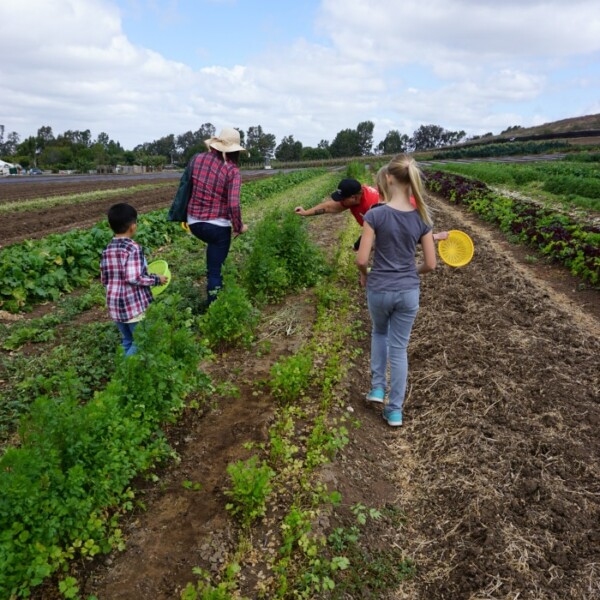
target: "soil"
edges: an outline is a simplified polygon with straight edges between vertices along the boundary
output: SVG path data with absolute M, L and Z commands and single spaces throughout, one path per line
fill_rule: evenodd
M 436 271 L 423 278 L 420 310 L 409 346 L 410 373 L 403 428 L 389 428 L 381 419 L 379 406 L 368 406 L 363 399 L 369 387 L 369 335 L 354 342 L 362 348 L 343 384 L 344 405 L 338 411 L 358 417 L 362 426 L 351 430 L 349 444 L 321 473 L 322 480 L 342 494 L 344 505 L 359 503 L 374 508 L 392 507 L 404 515 L 401 524 L 389 529 L 365 528 L 361 544 L 369 549 L 396 548 L 416 563 L 416 575 L 392 591 L 375 595 L 368 590 L 346 597 L 424 600 L 579 600 L 600 598 L 600 474 L 599 409 L 600 303 L 597 291 L 584 288 L 561 268 L 531 259 L 532 252 L 508 244 L 500 234 L 459 208 L 432 198 L 437 229 L 463 229 L 475 242 L 475 257 L 468 266 L 455 270 L 441 263 Z M 128 548 L 90 564 L 73 566 L 84 594 L 94 594 L 101 600 L 164 600 L 177 598 L 186 583 L 195 579 L 191 568 L 198 566 L 215 571 L 228 560 L 239 535 L 225 509 L 226 464 L 249 455 L 244 443 L 265 441 L 274 410 L 268 393 L 257 393 L 273 362 L 294 352 L 309 334 L 316 315 L 310 291 L 267 309 L 258 336 L 272 345 L 268 354 L 239 350 L 224 353 L 212 364 L 202 365 L 215 379 L 237 386 L 239 394 L 217 393 L 204 411 L 190 410 L 167 435 L 182 459 L 158 474 L 160 483 L 137 482 L 146 511 L 136 510 L 123 525 Z M 346 216 L 324 216 L 308 221 L 316 239 L 330 247 Z M 244 595 L 258 597 L 253 585 L 263 576 L 251 561 L 245 565 Z M 357 318 L 368 332 L 369 318 L 363 291 L 355 287 Z M 43 586 L 33 598 L 53 598 L 49 586 Z M 183 488 L 183 481 L 202 483 L 198 492 Z M 260 548 L 262 538 L 256 536 L 253 547 Z
M 53 233 L 62 233 L 75 229 L 89 228 L 105 218 L 108 208 L 113 204 L 119 202 L 128 202 L 135 206 L 140 214 L 169 207 L 178 185 L 180 174 L 173 173 L 159 178 L 151 175 L 131 177 L 121 176 L 114 178 L 109 176 L 102 179 L 80 177 L 75 181 L 66 181 L 57 178 L 57 181 L 23 181 L 11 182 L 1 181 L 0 186 L 0 205 L 3 203 L 76 194 L 99 190 L 124 189 L 123 195 L 75 204 L 66 204 L 29 211 L 16 211 L 10 214 L 10 218 L 4 217 L 0 220 L 0 248 L 29 239 L 38 239 Z M 242 182 L 270 175 L 242 171 Z M 127 188 L 152 184 L 166 184 L 156 189 L 127 191 Z

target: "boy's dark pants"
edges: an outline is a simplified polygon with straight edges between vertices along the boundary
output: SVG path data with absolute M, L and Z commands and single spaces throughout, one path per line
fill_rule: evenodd
M 135 329 L 139 322 L 128 323 L 124 322 L 115 322 L 118 328 L 122 338 L 122 345 L 125 352 L 125 356 L 131 356 L 137 352 L 137 348 L 134 343 L 133 337 L 133 333 Z

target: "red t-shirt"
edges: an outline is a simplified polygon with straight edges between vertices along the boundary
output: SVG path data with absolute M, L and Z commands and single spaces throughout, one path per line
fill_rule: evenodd
M 362 227 L 363 223 L 363 218 L 366 213 L 371 207 L 380 202 L 379 194 L 377 189 L 371 186 L 363 185 L 362 188 L 362 197 L 359 205 L 349 208 L 359 225 Z M 416 208 L 416 201 L 413 195 L 410 198 L 411 205 Z
M 362 185 L 362 195 L 360 204 L 349 208 L 359 225 L 363 226 L 363 217 L 369 209 L 380 201 L 378 190 L 372 186 Z

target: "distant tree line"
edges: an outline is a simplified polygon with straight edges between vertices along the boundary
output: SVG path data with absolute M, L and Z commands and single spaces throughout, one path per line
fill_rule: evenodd
M 138 145 L 131 150 L 125 150 L 119 142 L 110 139 L 109 135 L 103 132 L 94 139 L 89 131 L 70 130 L 55 136 L 50 126 L 40 127 L 35 135 L 21 141 L 19 134 L 13 131 L 5 135 L 5 126 L 0 124 L 0 158 L 9 162 L 18 163 L 25 168 L 38 167 L 51 170 L 72 169 L 84 172 L 95 169 L 100 166 L 135 165 L 162 168 L 170 164 L 183 166 L 194 153 L 206 151 L 204 140 L 216 135 L 216 127 L 210 123 L 203 123 L 197 131 L 188 131 L 178 135 L 172 134 Z M 455 144 L 466 138 L 464 131 L 453 132 L 436 125 L 421 125 L 411 137 L 396 130 L 389 130 L 384 139 L 374 146 L 373 135 L 374 125 L 373 121 L 362 121 L 353 129 L 344 129 L 338 132 L 332 141 L 322 140 L 315 147 L 305 146 L 292 135 L 284 136 L 278 145 L 274 134 L 265 132 L 261 125 L 251 126 L 246 132 L 238 128 L 242 143 L 249 153 L 240 155 L 242 163 L 260 163 L 274 158 L 280 161 L 293 161 L 353 157 L 410 152 L 439 148 Z

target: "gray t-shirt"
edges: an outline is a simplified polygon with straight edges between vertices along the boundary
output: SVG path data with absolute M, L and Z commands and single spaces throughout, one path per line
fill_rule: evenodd
M 385 205 L 373 208 L 365 214 L 364 219 L 375 231 L 375 251 L 371 270 L 367 278 L 367 289 L 371 291 L 403 291 L 419 288 L 420 279 L 416 269 L 416 246 L 422 236 L 429 232 L 432 228 L 423 222 L 417 210 L 409 211 L 400 211 L 389 206 Z

